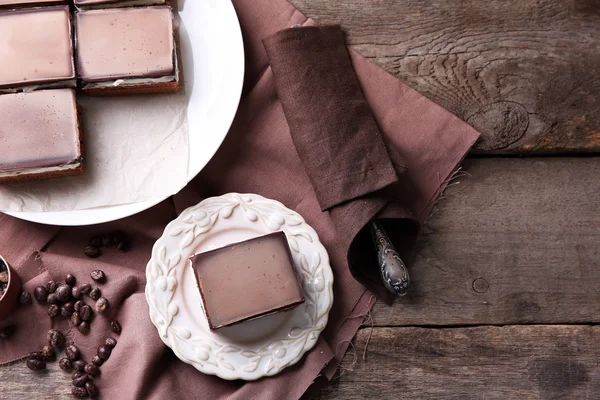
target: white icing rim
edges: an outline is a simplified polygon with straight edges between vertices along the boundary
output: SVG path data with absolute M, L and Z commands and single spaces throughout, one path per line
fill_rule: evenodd
M 43 173 L 54 172 L 72 170 L 79 168 L 81 165 L 81 161 L 76 161 L 71 163 L 62 165 L 54 166 L 31 168 L 26 168 L 18 169 L 7 171 L 0 171 L 0 178 L 24 176 L 35 174 L 41 174 Z

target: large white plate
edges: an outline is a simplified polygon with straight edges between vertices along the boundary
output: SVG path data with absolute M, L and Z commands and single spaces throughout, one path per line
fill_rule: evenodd
M 278 202 L 253 194 L 231 194 L 210 198 L 186 210 L 166 227 L 162 237 L 157 240 L 146 270 L 147 282 L 145 294 L 149 305 L 150 317 L 165 344 L 169 346 L 179 358 L 205 373 L 215 375 L 228 380 L 238 379 L 253 380 L 276 374 L 299 361 L 305 353 L 313 347 L 328 321 L 328 314 L 333 302 L 333 276 L 327 253 L 313 228 L 308 225 L 301 216 Z M 209 329 L 202 307 L 202 301 L 189 257 L 195 254 L 276 231 L 283 231 L 286 235 L 305 296 L 305 302 L 292 310 L 273 314 L 214 331 Z
M 185 89 L 189 99 L 188 106 L 189 137 L 190 153 L 188 175 L 188 182 L 194 178 L 212 158 L 224 139 L 230 127 L 238 107 L 243 84 L 244 72 L 244 51 L 241 30 L 234 7 L 229 0 L 178 0 L 180 25 L 179 30 L 181 55 Z M 83 210 L 59 212 L 24 212 L 6 213 L 18 218 L 45 224 L 71 226 L 91 225 L 120 219 L 145 210 L 165 199 L 157 198 L 145 202 Z

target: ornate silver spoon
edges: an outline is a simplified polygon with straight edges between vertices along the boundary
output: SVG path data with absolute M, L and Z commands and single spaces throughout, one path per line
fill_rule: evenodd
M 387 290 L 399 296 L 405 296 L 410 285 L 410 279 L 408 271 L 404 263 L 397 252 L 380 223 L 373 219 L 369 224 L 372 237 L 377 248 L 378 264 L 383 282 Z

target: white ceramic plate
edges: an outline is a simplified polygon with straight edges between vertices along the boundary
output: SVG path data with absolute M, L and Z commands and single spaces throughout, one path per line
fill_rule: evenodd
M 333 301 L 333 276 L 327 252 L 315 232 L 300 215 L 277 202 L 257 195 L 232 193 L 223 196 L 210 198 L 186 210 L 166 227 L 163 235 L 155 244 L 146 272 L 147 279 L 146 296 L 150 310 L 150 317 L 165 344 L 182 360 L 192 365 L 202 372 L 230 380 L 237 379 L 252 380 L 276 374 L 299 361 L 315 344 L 321 331 L 325 328 Z M 285 231 L 305 295 L 305 302 L 293 310 L 274 314 L 221 329 L 216 333 L 210 330 L 201 306 L 202 302 L 189 257 L 195 254 L 276 231 Z
M 230 127 L 238 107 L 244 78 L 244 51 L 240 25 L 234 7 L 230 1 L 220 0 L 178 0 L 180 51 L 183 65 L 185 90 L 189 98 L 188 107 L 189 137 L 190 153 L 188 175 L 188 183 L 200 172 L 213 156 L 223 141 Z M 89 225 L 121 219 L 148 209 L 165 198 L 158 198 L 138 203 L 82 210 L 61 212 L 17 212 L 8 214 L 22 219 L 45 224 L 73 226 Z

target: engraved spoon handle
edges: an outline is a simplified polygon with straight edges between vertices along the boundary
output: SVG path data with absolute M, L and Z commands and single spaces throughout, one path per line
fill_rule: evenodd
M 410 279 L 408 271 L 406 267 L 384 230 L 380 223 L 375 220 L 371 220 L 369 224 L 372 237 L 377 248 L 378 264 L 383 282 L 387 290 L 399 296 L 405 296 L 410 285 Z

